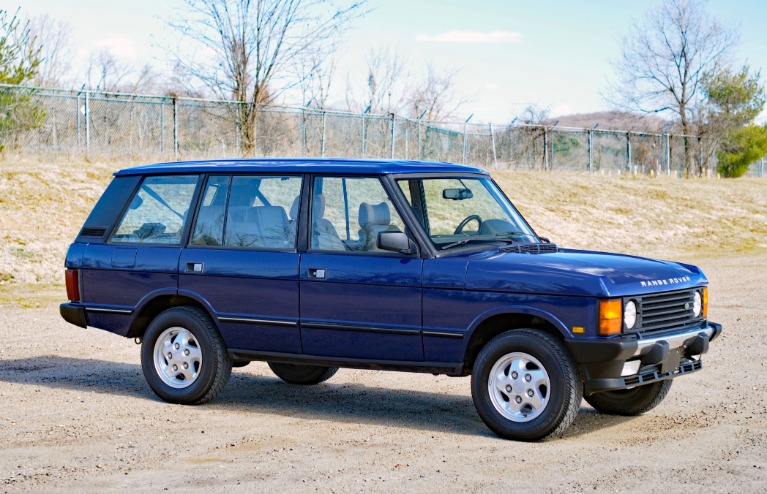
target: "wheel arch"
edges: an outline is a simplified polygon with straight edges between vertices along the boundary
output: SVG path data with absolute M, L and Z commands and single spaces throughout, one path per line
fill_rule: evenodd
M 130 338 L 139 338 L 143 336 L 148 326 L 155 317 L 164 311 L 171 308 L 182 306 L 190 306 L 199 308 L 208 314 L 215 327 L 217 323 L 214 311 L 206 301 L 193 292 L 181 291 L 170 293 L 161 293 L 148 296 L 140 302 L 136 309 L 136 314 L 132 321 L 126 336 Z
M 463 374 L 467 375 L 471 373 L 475 361 L 483 346 L 501 333 L 512 330 L 525 328 L 542 330 L 564 341 L 567 330 L 565 325 L 557 318 L 551 314 L 534 308 L 524 307 L 502 307 L 482 314 L 473 322 L 467 335 L 469 339 L 464 355 L 463 366 Z

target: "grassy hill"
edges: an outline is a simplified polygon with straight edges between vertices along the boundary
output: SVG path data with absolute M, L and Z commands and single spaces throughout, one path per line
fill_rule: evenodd
M 537 231 L 561 246 L 681 259 L 703 255 L 714 255 L 767 249 L 767 179 L 741 179 L 733 180 L 699 179 L 686 180 L 663 177 L 606 176 L 569 173 L 521 172 L 498 172 L 494 177 Z M 63 262 L 68 245 L 77 234 L 87 215 L 116 170 L 141 163 L 119 162 L 88 163 L 70 160 L 42 161 L 6 157 L 0 164 L 0 233 L 3 243 L 0 253 L 0 285 L 5 285 L 4 291 L 61 286 L 63 279 Z

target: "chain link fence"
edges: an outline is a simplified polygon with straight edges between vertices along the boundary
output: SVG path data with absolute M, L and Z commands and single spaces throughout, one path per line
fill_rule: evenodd
M 268 106 L 259 110 L 256 121 L 255 156 L 340 157 L 422 160 L 464 163 L 488 169 L 585 171 L 599 173 L 684 174 L 685 153 L 690 157 L 691 169 L 716 174 L 716 142 L 705 138 L 596 129 L 579 129 L 540 125 L 503 125 L 421 121 L 390 115 L 357 114 L 302 108 Z M 233 102 L 87 91 L 77 91 L 0 85 L 0 147 L 44 155 L 60 154 L 79 155 L 91 158 L 132 158 L 150 161 L 235 157 L 242 156 L 241 132 L 238 127 L 240 104 Z M 764 176 L 763 160 L 751 167 L 750 175 Z

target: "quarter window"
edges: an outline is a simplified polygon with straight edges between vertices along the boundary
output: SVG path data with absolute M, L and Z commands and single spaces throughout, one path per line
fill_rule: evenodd
M 127 243 L 156 244 L 179 245 L 184 226 L 198 180 L 197 176 L 181 175 L 149 177 L 145 178 L 133 198 L 116 231 L 111 238 L 112 242 Z

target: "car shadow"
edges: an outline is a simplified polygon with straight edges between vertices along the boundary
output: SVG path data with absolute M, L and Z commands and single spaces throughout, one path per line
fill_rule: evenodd
M 205 406 L 216 410 L 258 414 L 268 413 L 283 416 L 328 421 L 393 425 L 408 428 L 494 437 L 477 416 L 470 396 L 373 387 L 362 384 L 330 381 L 316 386 L 300 386 L 287 384 L 275 377 L 255 375 L 235 369 L 228 384 L 215 400 Z M 0 382 L 109 394 L 160 401 L 145 382 L 140 365 L 94 359 L 82 359 L 50 355 L 30 359 L 0 360 Z
M 308 419 L 395 426 L 416 429 L 497 438 L 485 426 L 476 413 L 470 396 L 432 392 L 374 387 L 362 384 L 331 380 L 318 386 L 300 386 L 287 384 L 275 377 L 254 375 L 234 370 L 228 384 L 219 396 L 206 406 L 217 410 L 259 414 L 268 413 L 282 416 Z M 140 365 L 92 359 L 82 359 L 50 355 L 28 359 L 0 360 L 0 382 L 38 386 L 89 392 L 113 394 L 161 402 L 146 384 Z M 581 407 L 579 415 L 564 437 L 575 437 L 631 419 L 600 414 L 591 408 Z

